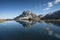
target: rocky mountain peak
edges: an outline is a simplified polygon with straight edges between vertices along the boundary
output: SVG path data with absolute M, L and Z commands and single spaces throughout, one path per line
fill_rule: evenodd
M 24 10 L 23 13 L 24 14 L 32 14 L 32 12 L 28 10 Z
M 37 17 L 36 14 L 35 14 L 32 12 L 28 10 L 24 10 L 22 14 L 16 17 L 15 19 L 19 19 L 28 18 L 33 18 Z

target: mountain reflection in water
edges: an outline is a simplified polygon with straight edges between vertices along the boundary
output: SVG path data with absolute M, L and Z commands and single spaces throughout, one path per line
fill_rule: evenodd
M 19 23 L 20 25 L 21 23 L 24 28 L 29 28 L 33 26 L 35 23 L 36 25 L 36 21 L 30 20 L 22 20 L 20 21 L 15 21 Z
M 60 21 L 41 21 L 29 20 L 22 20 L 18 21 L 14 20 L 9 20 L 1 22 L 0 23 L 3 23 L 9 21 L 15 21 L 20 24 L 23 24 L 21 25 L 25 28 L 29 28 L 38 22 L 39 23 L 43 23 L 52 24 L 60 27 Z
M 60 27 L 60 21 L 45 21 L 46 23 L 55 25 Z
M 60 28 L 60 22 L 58 21 L 57 23 L 56 21 L 50 22 L 47 21 L 43 22 L 45 21 L 41 21 L 27 20 L 14 21 L 16 20 L 12 21 L 5 21 L 0 23 L 0 39 L 5 40 L 11 40 L 9 39 L 14 40 L 59 40 L 60 38 L 60 30 L 59 32 Z
M 38 22 L 39 23 L 43 23 L 52 24 L 60 27 L 60 21 L 40 21 L 28 20 L 23 20 L 19 21 L 15 21 L 23 25 L 23 27 L 30 27 L 37 23 Z
M 60 34 L 55 32 L 56 31 L 53 31 L 50 27 L 46 26 L 48 27 L 44 27 L 42 31 L 42 32 L 40 31 L 42 33 L 43 32 L 45 34 L 46 33 L 50 36 L 58 38 L 57 40 L 60 39 Z M 15 21 L 23 25 L 24 28 L 28 28 L 33 27 L 33 25 L 37 23 L 38 22 L 37 21 L 31 20 L 23 20 L 19 21 Z M 39 22 L 38 23 L 42 24 L 41 23 L 44 25 L 41 26 L 45 25 L 43 23 L 46 23 L 50 25 L 51 24 L 55 25 L 56 26 L 60 27 L 60 22 L 58 21 L 51 21 L 53 22 L 49 21 L 38 21 Z M 54 28 L 54 30 L 55 30 L 55 29 Z M 45 31 L 43 31 L 43 30 L 44 30 Z

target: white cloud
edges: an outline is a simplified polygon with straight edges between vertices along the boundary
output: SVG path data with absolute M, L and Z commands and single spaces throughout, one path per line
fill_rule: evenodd
M 55 4 L 59 3 L 60 1 L 60 0 L 55 0 L 54 3 Z
M 56 1 L 48 2 L 47 5 L 48 5 L 47 8 L 43 9 L 44 10 L 48 10 L 53 6 L 56 4 L 58 4 L 60 1 L 60 0 L 54 0 Z
M 47 5 L 48 5 L 47 8 L 43 9 L 44 10 L 49 10 L 53 5 L 53 3 L 52 2 L 48 2 Z
M 52 7 L 53 6 L 52 2 L 48 2 L 48 7 Z
M 42 9 L 45 10 L 49 10 L 51 8 L 46 7 L 48 8 Z

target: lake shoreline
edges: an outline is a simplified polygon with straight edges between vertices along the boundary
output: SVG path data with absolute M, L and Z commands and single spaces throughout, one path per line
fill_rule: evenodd
M 0 22 L 9 21 L 13 21 L 14 19 L 0 19 Z M 33 20 L 36 21 L 60 21 L 60 20 Z M 16 21 L 20 21 L 22 20 L 14 20 Z M 26 20 L 26 19 L 25 18 L 25 20 Z M 29 20 L 29 19 L 28 18 L 28 20 Z

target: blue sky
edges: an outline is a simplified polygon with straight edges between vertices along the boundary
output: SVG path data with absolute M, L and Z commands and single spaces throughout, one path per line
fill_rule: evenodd
M 31 10 L 34 14 L 38 15 L 42 14 L 46 14 L 50 12 L 54 12 L 55 11 L 60 10 L 60 0 L 0 0 L 0 19 L 4 19 L 3 18 L 5 19 L 10 18 L 8 19 L 12 18 L 11 19 L 21 14 L 22 14 L 23 10 Z

